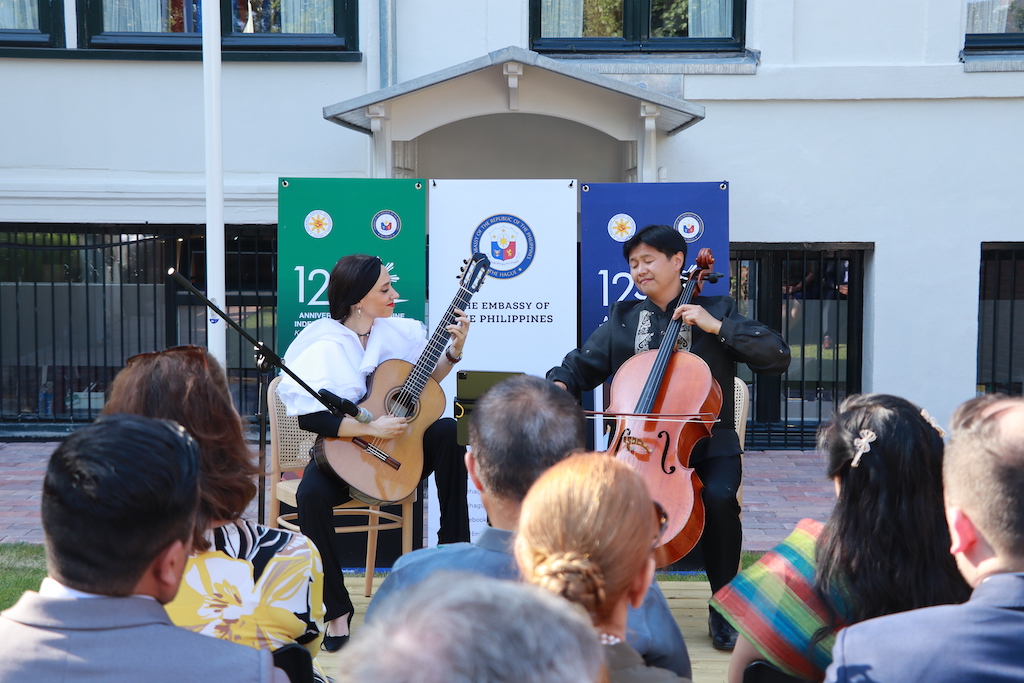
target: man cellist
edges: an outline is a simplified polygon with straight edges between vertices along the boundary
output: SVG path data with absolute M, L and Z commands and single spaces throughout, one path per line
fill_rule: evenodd
M 690 304 L 672 307 L 682 291 L 680 275 L 686 261 L 687 243 L 680 233 L 665 224 L 645 227 L 622 245 L 633 282 L 646 299 L 612 303 L 607 320 L 595 331 L 581 348 L 568 353 L 559 367 L 551 368 L 546 377 L 575 395 L 594 388 L 611 378 L 625 361 L 639 352 L 660 348 L 670 320 L 680 317 L 683 324 L 675 342 L 677 350 L 693 352 L 705 361 L 727 397 L 731 397 L 737 362 L 744 362 L 756 373 L 780 376 L 790 365 L 790 351 L 780 334 L 761 323 L 741 316 L 733 299 L 727 296 L 697 297 Z M 705 529 L 700 543 L 711 588 L 717 592 L 737 574 L 742 540 L 740 509 L 736 496 L 742 478 L 741 451 L 735 430 L 733 400 L 726 399 L 710 439 L 700 440 L 688 460 L 704 485 Z M 722 650 L 733 650 L 737 632 L 713 609 L 708 618 L 713 647 Z

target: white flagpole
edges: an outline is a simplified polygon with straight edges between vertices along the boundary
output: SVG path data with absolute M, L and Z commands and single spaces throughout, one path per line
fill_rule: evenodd
M 221 16 L 219 0 L 202 0 L 202 41 L 204 93 L 206 210 L 206 252 L 207 296 L 222 309 L 229 313 L 225 298 L 225 249 L 222 120 L 221 77 Z M 211 353 L 226 370 L 226 324 L 212 311 L 207 309 L 207 344 Z

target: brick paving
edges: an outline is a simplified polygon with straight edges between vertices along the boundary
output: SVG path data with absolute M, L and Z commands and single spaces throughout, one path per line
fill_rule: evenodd
M 752 451 L 744 454 L 744 481 L 742 493 L 744 550 L 763 551 L 771 549 L 789 533 L 800 519 L 807 518 L 825 521 L 831 512 L 835 497 L 833 485 L 825 473 L 825 458 L 816 451 Z
M 0 443 L 0 542 L 24 542 L 41 544 L 43 540 L 39 510 L 42 480 L 47 459 L 55 447 L 54 443 L 19 442 L 15 443 Z
M 814 451 L 751 451 L 744 456 L 743 514 L 744 550 L 766 551 L 784 538 L 800 519 L 808 517 L 823 521 L 828 517 L 833 504 L 834 494 L 831 482 L 826 479 L 824 472 L 824 458 Z M 0 442 L 0 543 L 23 542 L 42 544 L 43 538 L 39 513 L 41 485 L 47 459 L 56 446 L 56 442 Z M 256 519 L 254 504 L 250 510 L 250 517 Z

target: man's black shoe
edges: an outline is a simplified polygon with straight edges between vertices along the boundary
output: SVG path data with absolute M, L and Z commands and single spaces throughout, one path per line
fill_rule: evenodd
M 712 608 L 709 608 L 709 634 L 712 640 L 712 645 L 715 649 L 725 651 L 733 651 L 739 633 L 732 626 L 722 615 Z

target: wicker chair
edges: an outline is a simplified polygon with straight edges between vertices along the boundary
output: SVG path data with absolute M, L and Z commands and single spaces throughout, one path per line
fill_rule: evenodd
M 734 377 L 734 407 L 735 429 L 738 435 L 741 451 L 745 445 L 746 424 L 749 413 L 750 399 L 750 393 L 749 388 L 743 380 L 738 377 Z
M 268 519 L 270 526 L 299 531 L 296 513 L 280 513 L 281 501 L 295 508 L 299 479 L 281 479 L 284 472 L 303 472 L 310 459 L 310 450 L 317 436 L 299 428 L 297 417 L 288 415 L 275 390 L 282 379 L 278 376 L 269 384 L 271 451 L 270 504 Z M 363 516 L 367 523 L 358 525 L 335 525 L 336 533 L 367 533 L 366 573 L 364 596 L 371 597 L 376 557 L 378 532 L 393 529 L 402 529 L 402 554 L 412 551 L 413 504 L 417 498 L 414 493 L 396 504 L 402 507 L 401 516 L 381 510 L 379 505 L 370 505 L 354 499 L 334 507 L 334 516 Z
M 750 404 L 750 393 L 749 388 L 741 378 L 735 376 L 734 381 L 734 409 L 735 429 L 738 435 L 740 448 L 744 450 L 745 442 L 745 437 Z M 742 517 L 743 485 L 742 480 L 737 490 L 737 502 L 741 508 L 741 520 Z M 742 569 L 742 556 L 740 562 L 740 569 Z M 744 457 L 741 452 L 741 462 Z

